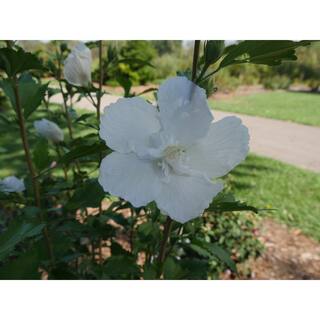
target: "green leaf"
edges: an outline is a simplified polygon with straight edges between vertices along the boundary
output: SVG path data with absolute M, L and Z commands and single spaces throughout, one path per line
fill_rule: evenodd
M 111 256 L 107 261 L 103 269 L 103 273 L 105 276 L 112 277 L 117 279 L 121 278 L 125 278 L 138 277 L 138 276 L 140 272 L 134 257 L 131 257 L 127 255 L 123 255 L 125 256 Z
M 214 243 L 207 243 L 206 246 L 207 250 L 223 262 L 235 273 L 237 273 L 237 268 L 235 262 L 231 259 L 230 254 L 229 252 L 228 252 L 218 245 Z
M 38 170 L 42 170 L 48 167 L 51 161 L 51 159 L 49 155 L 49 148 L 47 139 L 39 138 L 36 143 L 33 152 L 33 159 L 36 166 Z
M 75 120 L 75 122 L 79 122 L 87 120 L 89 118 L 93 117 L 94 115 L 94 113 L 85 113 L 83 114 Z
M 205 64 L 208 65 L 214 64 L 214 63 L 218 61 L 222 54 L 224 50 L 224 40 L 209 40 L 205 42 L 204 49 L 204 56 Z
M 33 54 L 25 51 L 21 48 L 19 48 L 16 50 L 12 48 L 0 48 L 0 69 L 6 72 L 9 77 L 11 77 L 23 72 L 31 70 L 42 70 L 43 67 L 39 59 Z
M 106 150 L 107 148 L 105 144 L 101 142 L 97 143 L 95 143 L 91 145 L 84 145 L 78 146 L 74 148 L 63 156 L 60 160 L 60 163 L 65 164 L 67 164 L 71 162 L 76 159 L 78 159 L 82 157 L 88 156 L 99 153 Z
M 191 249 L 197 253 L 199 255 L 203 257 L 210 258 L 208 257 L 212 257 L 211 256 L 210 252 L 207 252 L 209 251 L 203 248 L 199 245 L 191 243 L 191 244 L 186 246 L 186 247 Z
M 123 226 L 127 226 L 128 225 L 128 221 L 124 216 L 119 213 L 117 213 L 109 211 L 104 211 L 100 217 L 100 221 L 103 223 L 107 222 L 108 220 L 112 220 L 116 223 Z
M 184 279 L 197 280 L 207 280 L 208 276 L 208 262 L 209 261 L 205 260 L 190 258 L 185 258 L 181 260 L 180 264 L 184 272 Z
M 172 280 L 179 279 L 183 278 L 184 274 L 183 270 L 179 264 L 179 262 L 175 259 L 171 257 L 168 257 L 165 261 L 163 267 L 163 271 L 164 279 Z
M 111 245 L 111 255 L 114 256 L 120 256 L 120 255 L 124 256 L 129 255 L 129 252 L 124 249 L 123 248 L 121 245 L 114 241 L 113 241 Z
M 26 239 L 40 234 L 44 226 L 44 223 L 32 222 L 25 221 L 17 219 L 10 224 L 8 228 L 0 237 L 0 261 L 5 259 L 14 249 L 16 245 Z
M 1 114 L 0 115 L 0 120 L 6 124 L 7 125 L 11 125 L 12 124 L 11 120 L 6 117 L 5 115 Z
M 49 274 L 49 280 L 74 280 L 78 279 L 78 278 L 74 271 L 70 265 L 71 264 L 63 263 L 65 262 L 61 262 L 57 264 L 56 264 Z
M 120 75 L 117 75 L 116 79 L 120 85 L 124 90 L 124 97 L 129 97 L 131 96 L 130 91 L 132 87 L 133 84 L 131 80 L 127 76 L 119 74 Z
M 6 262 L 4 266 L 0 268 L 0 279 L 7 280 L 25 280 L 40 279 L 39 267 L 40 263 L 44 260 L 46 256 L 45 249 L 43 243 L 38 242 L 17 258 L 11 261 Z
M 18 87 L 21 106 L 24 110 L 25 118 L 28 118 L 37 108 L 41 103 L 43 99 L 47 89 L 48 84 L 41 85 L 41 84 L 36 82 L 30 75 L 25 74 L 20 77 L 18 83 Z M 0 81 L 0 86 L 3 90 L 6 95 L 9 99 L 14 109 L 16 109 L 16 101 L 12 81 L 8 79 L 3 79 L 5 80 Z
M 47 89 L 48 85 L 49 84 L 40 85 L 42 84 L 38 83 L 30 77 L 24 77 L 26 78 L 21 77 L 19 80 L 19 91 L 22 108 L 24 109 L 24 114 L 26 119 L 39 107 L 43 99 Z
M 221 247 L 215 243 L 210 243 L 204 240 L 198 239 L 194 239 L 192 243 L 190 245 L 186 245 L 186 248 L 189 248 L 196 252 L 199 255 L 205 258 L 210 258 L 214 256 L 226 264 L 233 272 L 237 272 L 236 265 L 234 261 L 231 258 L 229 253 Z
M 263 210 L 250 205 L 248 205 L 244 202 L 241 202 L 235 199 L 234 195 L 231 193 L 226 193 L 222 192 L 218 196 L 214 198 L 208 209 L 205 210 L 207 211 L 211 211 L 219 213 L 225 212 L 242 211 L 251 211 L 257 213 L 261 210 Z
M 10 79 L 4 79 L 0 81 L 0 87 L 9 100 L 12 106 L 15 108 L 15 97 L 12 82 Z
M 157 266 L 154 264 L 150 264 L 146 263 L 143 268 L 144 268 L 143 275 L 143 279 L 146 280 L 153 280 L 157 279 Z
M 67 204 L 67 208 L 71 210 L 77 209 L 79 208 L 94 207 L 98 207 L 105 196 L 105 193 L 99 183 L 97 179 L 90 179 L 85 182 L 80 188 L 76 190 L 72 197 Z
M 283 60 L 296 60 L 297 58 L 295 53 L 295 49 L 302 46 L 307 46 L 312 42 L 304 40 L 297 42 L 293 41 L 283 40 L 248 40 L 240 42 L 240 43 L 226 48 L 225 52 L 226 54 L 220 64 L 219 69 L 223 68 L 229 65 L 243 63 L 248 63 L 263 64 L 271 66 L 277 65 L 281 64 Z
M 138 59 L 140 58 L 125 58 L 118 60 L 119 65 L 121 63 L 134 64 L 138 67 L 148 66 L 154 68 L 154 67 L 149 61 Z

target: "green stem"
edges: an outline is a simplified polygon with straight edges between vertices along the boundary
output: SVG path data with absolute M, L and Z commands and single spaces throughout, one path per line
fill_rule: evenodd
M 59 161 L 59 163 L 62 157 L 61 150 L 60 152 L 60 147 L 57 143 L 56 148 L 56 149 Z M 62 169 L 63 167 L 64 177 L 66 181 L 68 180 L 68 176 L 67 169 L 65 165 L 64 166 L 63 164 Z
M 166 245 L 170 235 L 172 224 L 173 221 L 168 215 L 164 226 L 163 237 L 161 242 L 159 254 L 158 258 L 158 262 L 160 266 L 159 277 L 160 278 L 162 274 L 163 265 L 166 257 L 165 253 L 166 249 Z
M 103 47 L 102 40 L 100 40 L 99 43 L 99 89 L 97 99 L 97 103 L 96 107 L 97 113 L 97 119 L 99 125 L 100 120 L 100 116 L 101 100 L 102 96 L 103 76 L 103 66 L 102 55 Z M 102 250 L 102 241 L 100 238 L 99 249 L 99 258 L 101 265 L 103 261 Z M 99 214 L 101 215 L 103 211 L 102 208 L 102 202 L 100 202 L 99 205 Z M 99 156 L 99 161 L 100 163 L 102 159 L 102 155 L 100 151 Z
M 200 47 L 200 40 L 195 40 L 194 47 L 193 58 L 192 75 L 192 81 L 195 81 L 196 77 L 197 67 L 199 55 Z
M 65 115 L 67 123 L 68 131 L 71 142 L 73 139 L 73 133 L 71 121 L 70 116 L 68 111 L 67 100 L 64 94 L 64 93 L 61 81 L 62 80 L 58 79 L 60 89 L 63 99 L 63 103 Z
M 28 139 L 26 130 L 25 121 L 20 98 L 18 80 L 15 75 L 12 80 L 13 80 L 13 86 L 15 98 L 16 105 L 16 109 L 20 132 L 20 134 L 24 150 L 26 160 L 29 171 L 31 177 L 34 194 L 35 200 L 35 204 L 39 209 L 39 217 L 42 223 L 45 223 L 44 230 L 43 228 L 43 233 L 46 243 L 49 255 L 52 265 L 53 265 L 55 260 L 53 250 L 52 244 L 50 239 L 48 229 L 44 217 L 41 207 L 40 185 L 37 179 L 37 173 L 32 161 Z
M 61 56 L 62 54 L 58 52 L 58 50 L 56 47 L 56 56 L 58 63 L 58 71 L 56 77 L 58 81 L 61 94 L 62 94 L 64 110 L 67 123 L 68 130 L 70 139 L 72 142 L 73 138 L 73 134 L 70 116 L 68 111 L 67 98 L 65 97 L 62 85 L 61 78 L 61 73 L 62 69 L 61 62 L 62 57 Z
M 130 244 L 131 252 L 133 252 L 134 248 L 133 239 L 134 241 L 134 234 L 135 218 L 135 211 L 132 207 L 131 210 L 131 217 L 130 234 L 130 238 L 129 236 Z
M 200 75 L 198 77 L 195 81 L 195 83 L 199 83 L 202 79 L 202 78 L 209 67 L 211 65 L 205 64 L 202 69 Z
M 100 40 L 99 43 L 99 88 L 97 100 L 97 117 L 98 123 L 100 120 L 100 115 L 101 99 L 102 95 L 103 77 L 103 68 L 102 53 L 103 49 L 102 40 Z

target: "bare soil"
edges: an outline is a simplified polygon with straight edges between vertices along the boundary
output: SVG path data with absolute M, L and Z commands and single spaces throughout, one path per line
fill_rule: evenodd
M 241 86 L 240 86 L 234 90 L 230 91 L 218 91 L 213 95 L 209 99 L 216 100 L 226 100 L 231 99 L 235 97 L 244 96 L 253 94 L 266 92 L 270 90 L 265 89 L 262 85 L 243 85 Z
M 278 223 L 271 219 L 265 219 L 262 222 L 258 231 L 258 236 L 265 246 L 265 250 L 261 257 L 255 260 L 250 262 L 251 278 L 253 279 L 268 280 L 266 279 L 293 280 L 320 279 L 320 244 L 316 241 L 306 236 L 298 229 L 290 229 L 286 226 Z

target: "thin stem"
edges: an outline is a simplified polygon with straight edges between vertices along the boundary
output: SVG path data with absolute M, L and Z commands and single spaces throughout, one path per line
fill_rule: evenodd
M 200 74 L 195 81 L 195 83 L 199 83 L 202 79 L 202 78 L 209 67 L 211 65 L 205 64 L 202 69 Z
M 192 75 L 192 81 L 195 81 L 196 77 L 197 67 L 199 55 L 200 47 L 200 40 L 195 40 L 194 47 L 193 58 Z
M 177 237 L 173 243 L 172 243 L 170 247 L 167 251 L 165 257 L 165 259 L 169 256 L 178 240 L 179 240 L 179 238 L 183 233 L 183 226 L 182 223 L 178 229 L 177 233 Z
M 59 85 L 60 90 L 63 98 L 63 104 L 65 113 L 66 121 L 67 119 L 67 124 L 69 135 L 71 142 L 73 139 L 73 134 L 70 116 L 68 111 L 67 98 L 65 97 L 62 85 L 61 78 L 61 68 L 62 70 L 61 63 L 61 55 L 56 48 L 56 56 L 58 63 L 58 69 L 57 78 Z
M 103 262 L 103 253 L 102 255 L 103 241 L 101 237 L 99 240 L 99 261 L 101 265 Z
M 160 275 L 161 277 L 162 271 L 162 266 L 164 262 L 165 258 L 165 254 L 166 246 L 168 239 L 170 235 L 172 224 L 173 221 L 168 215 L 164 226 L 163 236 L 160 248 L 160 250 L 158 258 L 158 262 L 160 265 L 161 266 Z
M 130 232 L 130 236 L 129 241 L 130 239 L 130 244 L 131 252 L 133 252 L 134 248 L 133 242 L 134 236 L 135 217 L 135 211 L 132 207 L 131 210 L 131 221 Z
M 60 89 L 63 99 L 63 104 L 65 113 L 66 121 L 67 119 L 67 124 L 69 135 L 71 142 L 73 139 L 73 134 L 71 122 L 70 116 L 68 111 L 67 100 L 64 94 L 63 88 L 62 85 L 60 78 L 58 80 Z
M 26 160 L 30 175 L 31 175 L 32 184 L 34 192 L 36 206 L 40 209 L 39 214 L 40 219 L 44 224 L 45 220 L 41 208 L 40 186 L 37 178 L 37 173 L 34 167 L 31 156 L 30 150 L 25 123 L 24 115 L 22 109 L 20 95 L 19 93 L 18 80 L 15 75 L 13 78 L 13 84 L 16 106 L 16 110 L 19 124 L 20 134 L 24 150 Z M 50 258 L 52 264 L 54 264 L 54 257 L 52 245 L 50 239 L 48 230 L 47 225 L 45 225 L 43 231 L 44 236 L 47 246 Z
M 97 114 L 96 112 L 98 124 L 100 120 L 100 115 L 101 99 L 102 95 L 103 77 L 103 69 L 102 52 L 103 48 L 102 41 L 101 39 L 99 42 L 99 88 L 97 98 L 96 108 Z M 103 259 L 102 254 L 102 245 L 101 240 L 100 238 L 99 249 L 99 259 L 102 264 Z M 101 215 L 103 211 L 102 208 L 102 202 L 100 202 L 99 205 L 99 214 Z M 101 162 L 102 156 L 101 152 L 100 154 L 99 152 L 99 162 Z M 89 92 L 89 94 L 94 104 L 94 101 Z
M 98 123 L 100 120 L 100 110 L 102 93 L 103 79 L 103 68 L 102 53 L 103 49 L 102 40 L 100 40 L 99 43 L 99 88 L 97 100 L 97 117 Z
M 59 163 L 62 157 L 61 151 L 60 150 L 60 146 L 58 145 L 56 145 L 56 149 L 59 161 Z M 62 169 L 63 167 L 64 177 L 66 181 L 68 180 L 68 176 L 67 169 L 65 165 L 64 166 L 63 164 Z

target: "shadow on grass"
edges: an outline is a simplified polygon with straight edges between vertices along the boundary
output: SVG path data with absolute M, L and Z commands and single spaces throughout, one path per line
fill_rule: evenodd
M 249 156 L 246 160 L 237 167 L 228 175 L 227 180 L 228 185 L 234 190 L 248 190 L 256 187 L 254 182 L 256 178 L 262 175 L 265 175 L 269 173 L 275 172 L 275 168 L 271 166 L 267 166 L 264 164 L 260 163 L 258 159 L 253 156 Z
M 292 93 L 302 93 L 307 94 L 320 95 L 320 91 L 318 90 L 305 90 L 301 89 L 297 90 L 296 90 L 289 89 L 285 91 Z

